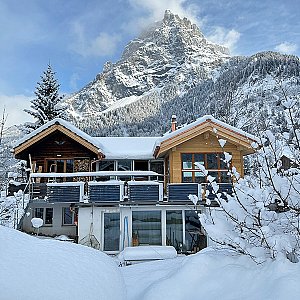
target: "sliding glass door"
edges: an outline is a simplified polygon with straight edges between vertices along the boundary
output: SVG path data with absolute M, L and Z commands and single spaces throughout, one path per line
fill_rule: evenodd
M 161 211 L 132 211 L 132 242 L 133 246 L 144 245 L 162 245 L 161 221 Z
M 120 237 L 120 213 L 104 213 L 104 251 L 119 251 Z

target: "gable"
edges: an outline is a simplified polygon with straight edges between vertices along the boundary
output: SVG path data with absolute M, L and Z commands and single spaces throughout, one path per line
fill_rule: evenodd
M 41 130 L 37 130 L 33 132 L 17 143 L 17 144 L 14 148 L 14 153 L 16 158 L 21 157 L 23 152 L 27 152 L 28 149 L 41 142 L 56 132 L 59 132 L 63 134 L 73 141 L 78 143 L 85 148 L 97 155 L 99 154 L 99 149 L 96 144 L 87 139 L 82 136 L 76 130 L 75 132 L 64 126 L 58 122 L 54 123 L 47 127 L 46 126 Z
M 213 138 L 216 140 L 223 139 L 232 144 L 236 146 L 239 150 L 244 155 L 250 154 L 254 152 L 253 148 L 251 146 L 252 142 L 256 141 L 255 137 L 247 134 L 242 131 L 237 129 L 222 122 L 215 122 L 215 119 L 211 117 L 213 119 L 207 118 L 201 122 L 195 122 L 191 124 L 185 128 L 178 130 L 162 138 L 158 147 L 156 148 L 155 153 L 156 157 L 162 156 L 167 153 L 167 151 L 182 144 L 194 139 L 195 137 L 203 135 L 208 142 Z

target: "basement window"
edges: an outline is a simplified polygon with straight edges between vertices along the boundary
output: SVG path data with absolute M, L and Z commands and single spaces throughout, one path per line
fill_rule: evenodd
M 35 208 L 34 214 L 35 218 L 39 218 L 43 220 L 44 223 L 43 224 L 48 226 L 53 224 L 53 208 Z

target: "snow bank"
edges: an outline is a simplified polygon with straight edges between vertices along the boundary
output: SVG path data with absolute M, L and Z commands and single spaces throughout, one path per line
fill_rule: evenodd
M 293 264 L 286 259 L 282 260 L 270 261 L 262 265 L 257 265 L 248 257 L 234 256 L 234 254 L 227 252 L 218 252 L 208 248 L 197 254 L 183 258 L 179 257 L 175 259 L 154 262 L 135 265 L 128 267 L 121 268 L 125 278 L 128 291 L 128 298 L 132 300 L 146 300 L 169 299 L 175 300 L 192 299 L 199 299 L 214 300 L 218 299 L 227 300 L 248 300 L 252 299 L 277 300 L 294 300 L 299 299 L 300 291 L 300 264 Z
M 157 260 L 174 258 L 177 256 L 177 252 L 173 246 L 139 246 L 137 247 L 127 247 L 119 254 L 118 258 L 122 261 L 127 260 L 125 261 L 153 260 Z
M 83 246 L 61 241 L 40 239 L 32 237 L 12 229 L 0 226 L 0 300 L 41 300 L 54 300 L 67 299 L 78 300 L 87 299 L 91 300 L 95 299 L 108 300 L 122 300 L 126 299 L 126 292 L 122 276 L 119 269 L 114 261 L 108 256 L 96 250 Z

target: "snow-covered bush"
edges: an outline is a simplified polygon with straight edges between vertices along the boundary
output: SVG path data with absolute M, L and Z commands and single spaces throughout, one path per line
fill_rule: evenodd
M 229 165 L 230 156 L 225 154 L 225 160 L 228 164 L 233 183 L 233 193 L 225 198 L 218 194 L 218 185 L 213 179 L 209 179 L 213 191 L 217 196 L 218 208 L 209 208 L 209 213 L 199 215 L 201 222 L 210 238 L 214 241 L 217 247 L 234 249 L 239 253 L 248 255 L 258 262 L 262 262 L 270 258 L 275 259 L 281 256 L 287 257 L 291 262 L 298 262 L 298 257 L 300 253 L 300 176 L 299 133 L 298 126 L 295 121 L 298 110 L 293 110 L 294 101 L 285 101 L 284 105 L 289 132 L 273 134 L 269 129 L 260 136 L 260 147 L 254 142 L 253 147 L 257 149 L 252 161 L 253 173 L 245 178 L 240 178 L 234 167 Z M 288 164 L 283 164 L 283 159 L 287 160 Z
M 20 220 L 24 213 L 24 208 L 29 200 L 29 196 L 28 194 L 24 195 L 21 189 L 18 192 L 14 193 L 14 196 L 6 196 L 3 192 L 3 196 L 1 193 L 0 202 L 0 225 L 13 228 L 17 228 L 18 225 Z

